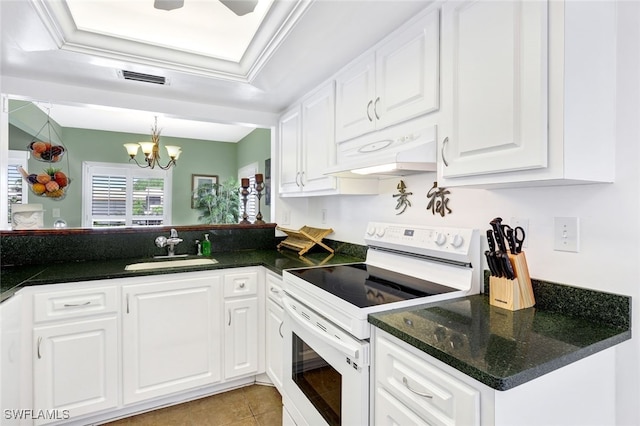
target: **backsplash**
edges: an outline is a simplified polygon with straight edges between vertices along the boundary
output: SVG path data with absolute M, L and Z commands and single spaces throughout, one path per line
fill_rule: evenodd
M 0 266 L 29 265 L 89 260 L 103 260 L 129 258 L 145 258 L 167 254 L 167 249 L 155 247 L 155 238 L 160 235 L 169 236 L 170 227 L 148 229 L 141 228 L 111 229 L 84 229 L 21 231 L 8 231 L 0 232 Z M 204 239 L 204 234 L 208 232 L 212 245 L 211 252 L 223 252 L 253 249 L 275 249 L 277 242 L 275 235 L 275 224 L 244 226 L 222 225 L 174 227 L 183 241 L 176 246 L 176 254 L 197 254 L 197 247 L 195 241 Z
M 536 309 L 553 312 L 558 312 L 571 317 L 587 319 L 622 329 L 630 329 L 631 307 L 631 297 L 609 293 L 540 280 L 531 278 L 536 303 L 534 307 L 528 309 Z M 484 294 L 489 296 L 489 283 L 490 271 L 484 270 Z

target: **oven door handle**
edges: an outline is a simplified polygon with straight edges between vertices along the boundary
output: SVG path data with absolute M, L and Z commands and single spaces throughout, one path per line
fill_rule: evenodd
M 360 354 L 360 350 L 339 339 L 336 337 L 332 336 L 316 327 L 300 316 L 300 315 L 291 305 L 289 301 L 285 298 L 283 301 L 284 308 L 289 313 L 289 317 L 305 329 L 324 341 L 328 343 L 333 347 L 352 359 L 359 359 Z

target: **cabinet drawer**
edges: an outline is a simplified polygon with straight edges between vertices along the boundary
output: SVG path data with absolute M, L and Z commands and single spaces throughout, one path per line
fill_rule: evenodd
M 268 272 L 266 276 L 267 290 L 268 299 L 272 300 L 280 306 L 282 306 L 282 296 L 283 292 L 282 287 L 282 278 L 278 276 L 274 275 Z
M 375 370 L 377 383 L 382 386 L 400 402 L 413 411 L 430 424 L 437 425 L 479 425 L 479 391 L 471 387 L 439 369 L 425 359 L 414 355 L 383 336 L 377 335 L 375 340 L 376 360 Z
M 258 276 L 257 272 L 241 272 L 243 273 L 225 274 L 224 279 L 224 298 L 253 295 L 257 295 L 257 288 Z
M 61 291 L 55 291 L 43 293 L 38 293 L 34 295 L 34 323 L 73 318 L 91 315 L 98 315 L 108 313 L 117 312 L 118 305 L 117 300 L 117 287 L 98 287 L 88 289 Z

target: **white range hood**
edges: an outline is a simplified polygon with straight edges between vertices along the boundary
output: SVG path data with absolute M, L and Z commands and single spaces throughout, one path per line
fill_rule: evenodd
M 436 171 L 437 151 L 436 125 L 424 126 L 418 121 L 413 121 L 405 124 L 385 129 L 351 140 L 340 143 L 337 148 L 337 165 L 327 169 L 324 173 L 341 177 L 358 178 L 386 177 L 401 176 Z

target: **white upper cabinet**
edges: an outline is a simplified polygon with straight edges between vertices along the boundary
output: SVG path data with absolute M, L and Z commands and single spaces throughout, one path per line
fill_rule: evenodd
M 280 194 L 301 195 L 307 192 L 322 190 L 332 190 L 336 188 L 335 177 L 323 175 L 323 171 L 335 162 L 334 129 L 334 85 L 330 84 L 319 90 L 284 114 L 279 121 L 280 137 Z
M 612 182 L 614 177 L 615 109 L 615 2 L 465 1 L 453 0 L 442 4 L 442 99 L 440 120 L 438 182 L 444 186 L 478 185 L 497 186 L 591 182 Z
M 547 162 L 547 5 L 543 1 L 454 1 L 443 4 L 443 35 L 442 39 L 443 57 L 443 108 L 449 109 L 443 120 L 444 128 L 442 154 L 444 164 L 443 177 L 450 177 L 545 167 Z
M 279 190 L 281 196 L 304 196 L 346 194 L 368 194 L 377 193 L 377 185 L 372 185 L 370 180 L 360 179 L 343 179 L 323 174 L 329 167 L 334 165 L 336 160 L 335 130 L 335 87 L 333 81 L 311 93 L 300 102 L 283 114 L 279 123 L 279 175 L 280 179 Z
M 280 193 L 296 192 L 300 191 L 299 177 L 301 149 L 301 116 L 300 107 L 296 106 L 284 114 L 279 121 L 279 177 Z
M 302 132 L 301 183 L 303 191 L 334 190 L 337 186 L 336 177 L 322 174 L 328 167 L 335 164 L 336 153 L 334 141 L 334 127 L 335 95 L 334 84 L 329 84 L 302 102 Z
M 336 141 L 341 142 L 439 109 L 439 10 L 432 10 L 415 21 L 409 23 L 391 36 L 376 48 L 374 52 L 369 53 L 355 61 L 336 76 Z

